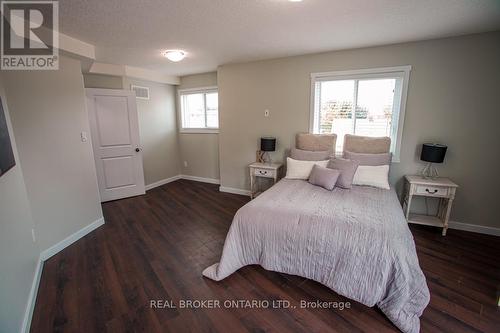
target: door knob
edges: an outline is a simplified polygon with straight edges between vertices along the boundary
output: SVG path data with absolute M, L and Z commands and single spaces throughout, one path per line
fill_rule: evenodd
M 140 148 L 136 148 L 135 150 L 136 152 L 140 152 Z

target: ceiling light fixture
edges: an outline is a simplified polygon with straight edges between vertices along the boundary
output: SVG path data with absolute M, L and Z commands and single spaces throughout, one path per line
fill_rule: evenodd
M 173 62 L 178 62 L 182 60 L 186 57 L 186 52 L 182 50 L 167 50 L 163 52 L 162 51 L 162 55 L 168 59 Z
M 287 0 L 290 2 L 301 2 L 304 0 Z

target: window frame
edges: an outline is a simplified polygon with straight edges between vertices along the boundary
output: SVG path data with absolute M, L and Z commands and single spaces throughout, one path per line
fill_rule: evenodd
M 178 104 L 177 109 L 178 123 L 179 133 L 201 133 L 199 134 L 208 133 L 219 134 L 220 124 L 218 128 L 213 127 L 191 128 L 187 128 L 183 127 L 183 108 L 182 110 L 183 101 L 182 100 L 184 95 L 195 94 L 204 94 L 205 108 L 205 118 L 206 116 L 206 94 L 213 93 L 218 93 L 218 86 L 209 86 L 205 87 L 194 88 L 184 89 L 177 89 L 177 96 Z M 219 108 L 217 114 L 219 118 Z
M 402 78 L 401 89 L 401 95 L 399 111 L 397 115 L 397 132 L 390 136 L 395 135 L 396 141 L 391 143 L 391 147 L 394 146 L 392 162 L 400 163 L 400 158 L 402 135 L 404 124 L 410 72 L 412 68 L 411 65 L 405 65 L 403 66 L 385 67 L 353 70 L 337 71 L 311 73 L 310 110 L 309 129 L 310 133 L 315 133 L 315 121 L 316 115 L 315 104 L 319 96 L 316 96 L 316 83 L 322 81 L 349 80 L 357 80 L 375 78 Z M 354 94 L 357 95 L 357 88 Z M 397 101 L 397 96 L 394 100 Z

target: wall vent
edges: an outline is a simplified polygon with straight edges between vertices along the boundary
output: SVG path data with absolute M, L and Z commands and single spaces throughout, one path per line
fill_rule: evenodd
M 148 87 L 139 86 L 135 85 L 131 85 L 131 90 L 135 92 L 137 100 L 138 99 L 142 99 L 149 100 L 150 98 L 150 91 Z

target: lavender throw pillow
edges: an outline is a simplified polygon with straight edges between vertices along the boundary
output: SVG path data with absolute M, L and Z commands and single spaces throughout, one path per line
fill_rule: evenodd
M 327 167 L 333 169 L 338 170 L 340 173 L 336 183 L 336 186 L 347 189 L 351 189 L 353 179 L 360 162 L 341 158 L 335 158 L 331 159 Z
M 291 158 L 296 160 L 311 161 L 320 161 L 327 160 L 330 158 L 331 152 L 329 151 L 314 151 L 304 150 L 293 148 L 291 150 Z
M 356 153 L 348 151 L 344 151 L 344 158 L 346 159 L 358 161 L 360 166 L 372 166 L 391 165 L 392 155 L 393 154 L 389 153 L 371 154 L 361 153 Z
M 340 174 L 338 170 L 331 169 L 324 167 L 322 167 L 316 164 L 313 168 L 309 177 L 309 183 L 315 185 L 320 186 L 330 191 L 334 189 L 335 185 Z

